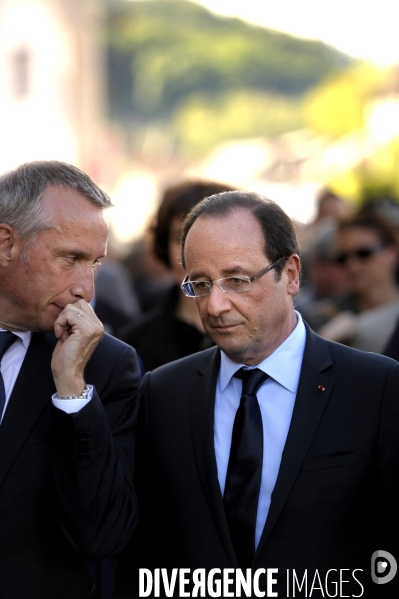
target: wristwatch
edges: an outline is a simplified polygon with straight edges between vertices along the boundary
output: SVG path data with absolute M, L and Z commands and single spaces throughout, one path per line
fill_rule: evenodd
M 91 388 L 89 385 L 85 385 L 85 386 L 82 392 L 79 396 L 60 396 L 56 393 L 56 399 L 65 400 L 77 399 L 84 400 L 88 399 Z

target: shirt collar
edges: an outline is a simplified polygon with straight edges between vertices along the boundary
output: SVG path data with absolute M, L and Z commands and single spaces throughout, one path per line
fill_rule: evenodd
M 264 371 L 278 383 L 293 393 L 296 393 L 298 386 L 306 340 L 306 331 L 300 314 L 296 310 L 297 323 L 293 331 L 273 353 L 260 363 L 256 367 Z M 218 380 L 219 392 L 223 393 L 235 372 L 245 365 L 234 362 L 221 350 L 221 365 Z
M 21 339 L 23 345 L 25 349 L 28 349 L 31 339 L 32 335 L 32 331 L 10 331 L 12 332 Z M 0 328 L 0 332 L 2 332 L 7 331 L 4 329 Z

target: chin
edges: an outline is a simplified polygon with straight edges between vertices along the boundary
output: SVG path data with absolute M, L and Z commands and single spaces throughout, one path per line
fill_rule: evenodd
M 55 316 L 43 315 L 42 318 L 38 319 L 36 323 L 34 323 L 35 328 L 30 329 L 35 332 L 54 332 L 54 328 Z
M 35 333 L 55 332 L 54 331 L 54 325 L 49 323 L 41 322 L 39 323 L 37 323 L 33 324 L 27 328 L 25 329 Z
M 246 355 L 248 352 L 246 347 L 237 347 L 236 345 L 230 344 L 232 345 L 224 344 L 218 344 L 219 348 L 226 354 L 234 361 L 240 362 L 242 361 L 242 357 Z

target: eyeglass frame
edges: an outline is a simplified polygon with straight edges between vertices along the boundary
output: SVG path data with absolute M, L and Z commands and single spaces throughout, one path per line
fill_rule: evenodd
M 218 287 L 225 293 L 241 293 L 249 291 L 252 287 L 251 285 L 252 281 L 256 280 L 266 274 L 271 270 L 282 260 L 288 259 L 284 256 L 283 256 L 257 273 L 252 277 L 245 275 L 240 275 L 225 277 L 212 281 L 189 281 L 188 279 L 189 275 L 187 274 L 184 279 L 181 285 L 181 289 L 186 296 L 192 298 L 201 297 L 205 297 L 211 293 L 212 285 L 217 282 Z M 250 285 L 248 289 L 233 291 L 227 291 L 220 286 L 220 281 L 228 279 L 233 279 L 236 278 L 247 280 Z M 209 290 L 208 292 L 201 295 L 190 295 L 186 293 L 185 288 L 187 284 L 200 283 L 210 283 Z

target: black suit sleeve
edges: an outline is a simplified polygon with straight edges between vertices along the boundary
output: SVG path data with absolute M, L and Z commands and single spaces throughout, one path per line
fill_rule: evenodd
M 98 559 L 121 551 L 129 539 L 135 527 L 138 513 L 136 499 L 133 489 L 134 435 L 138 407 L 137 396 L 139 374 L 134 349 L 112 339 L 110 351 L 104 345 L 100 350 L 100 354 L 94 362 L 100 364 L 95 367 L 92 363 L 86 370 L 86 381 L 95 385 L 94 395 L 91 401 L 77 413 L 70 415 L 53 407 L 55 434 L 54 471 L 55 484 L 60 504 L 64 531 L 75 548 L 87 558 Z

